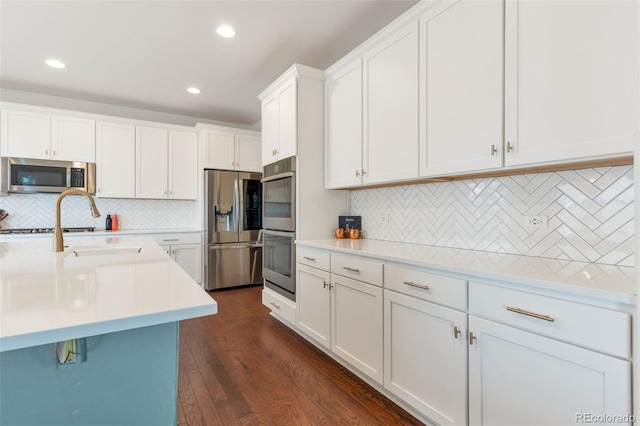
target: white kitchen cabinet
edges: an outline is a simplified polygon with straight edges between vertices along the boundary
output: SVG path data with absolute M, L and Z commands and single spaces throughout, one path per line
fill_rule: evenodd
M 168 130 L 160 128 L 140 127 L 136 127 L 136 198 L 167 198 L 168 168 Z
M 135 198 L 136 172 L 136 137 L 135 126 L 131 124 L 116 123 L 97 121 L 96 126 L 96 196 L 102 198 Z
M 505 120 L 505 166 L 566 162 L 633 152 L 634 126 L 638 111 L 634 103 L 634 89 L 637 85 L 639 75 L 636 51 L 638 24 L 636 10 L 638 3 L 629 1 L 507 1 L 505 12 Z
M 138 237 L 143 237 L 148 236 L 154 239 L 167 253 L 173 260 L 199 284 L 202 282 L 202 272 L 203 268 L 202 263 L 203 250 L 202 245 L 202 238 L 201 234 L 195 233 L 171 233 L 167 234 L 150 234 L 152 235 L 139 234 Z
M 631 354 L 631 325 L 628 313 L 524 291 L 476 282 L 469 282 L 469 319 L 468 323 L 469 363 L 469 424 L 528 424 L 563 425 L 580 422 L 579 413 L 595 415 L 625 415 L 631 412 L 630 358 Z
M 581 423 L 580 415 L 605 416 L 628 416 L 631 412 L 631 366 L 629 361 L 602 354 L 470 315 L 469 320 L 469 367 L 469 425 L 564 425 Z M 631 422 L 620 421 L 614 423 L 627 424 Z
M 421 112 L 422 127 L 427 134 L 420 141 L 420 176 L 434 176 L 498 168 L 502 167 L 503 119 L 503 2 L 479 2 L 471 0 L 463 0 L 456 2 L 445 2 L 431 10 L 421 20 L 421 105 L 427 105 Z
M 197 199 L 197 134 L 190 132 L 185 132 L 160 128 L 142 127 L 136 127 L 136 198 L 183 199 Z
M 198 142 L 196 133 L 183 131 L 170 130 L 168 140 L 169 142 L 168 147 L 169 151 L 168 160 L 168 199 L 197 199 L 197 181 L 199 176 L 198 169 Z
M 362 59 L 358 58 L 340 69 L 327 74 L 325 82 L 325 188 L 337 188 L 357 186 L 362 183 Z
M 467 417 L 467 370 L 466 313 L 458 311 L 389 290 L 384 290 L 384 387 L 397 395 L 421 413 L 441 425 L 465 425 Z
M 262 172 L 261 161 L 261 154 L 260 133 L 256 132 L 241 131 L 230 128 L 203 128 L 200 133 L 204 146 L 204 151 L 203 168 Z
M 88 162 L 95 162 L 95 120 L 59 115 L 53 115 L 43 112 L 3 109 L 1 115 L 2 138 L 1 151 L 3 157 L 18 157 L 51 160 Z
M 322 107 L 323 101 L 322 89 L 325 72 L 298 64 L 294 64 L 257 97 L 262 101 L 262 166 L 293 156 L 299 155 L 298 142 L 306 139 L 308 134 L 310 139 L 322 138 L 322 111 L 318 112 L 317 108 Z
M 366 52 L 363 57 L 363 183 L 367 184 L 394 181 L 419 177 L 419 169 L 419 24 L 417 20 L 404 26 Z
M 328 265 L 323 260 L 327 253 L 319 251 L 305 250 L 298 256 L 297 271 L 297 301 L 298 305 L 296 323 L 297 327 L 312 339 L 327 348 L 354 367 L 379 383 L 383 382 L 382 287 L 374 285 L 346 277 L 334 272 L 333 265 L 331 272 L 306 265 L 312 264 L 317 266 Z M 353 270 L 362 268 L 363 276 L 367 277 L 374 276 L 379 272 L 381 282 L 381 264 L 364 261 L 355 257 L 342 256 L 331 253 L 331 264 L 334 257 L 353 260 L 352 265 L 347 267 Z M 336 271 L 347 271 L 341 267 Z
M 53 115 L 51 117 L 51 160 L 87 162 L 96 162 L 95 125 L 95 120 L 81 118 Z
M 306 266 L 302 264 L 297 264 L 297 282 L 296 297 L 298 306 L 296 323 L 299 329 L 328 349 L 331 349 L 331 319 L 330 315 L 331 309 L 331 295 L 330 291 L 332 287 L 330 273 L 326 271 Z
M 297 151 L 297 75 L 291 75 L 284 81 L 279 84 L 268 96 L 263 99 L 262 115 L 263 144 L 262 149 L 262 166 L 266 165 L 281 159 L 296 155 Z

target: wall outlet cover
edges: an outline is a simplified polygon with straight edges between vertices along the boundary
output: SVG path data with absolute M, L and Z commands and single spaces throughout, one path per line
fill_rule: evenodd
M 532 216 L 526 215 L 528 216 L 524 216 L 523 226 L 526 228 L 540 228 L 544 229 L 548 228 L 548 216 Z

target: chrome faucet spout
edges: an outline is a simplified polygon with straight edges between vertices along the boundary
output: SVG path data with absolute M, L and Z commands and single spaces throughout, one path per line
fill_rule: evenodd
M 56 202 L 56 220 L 54 234 L 54 252 L 60 252 L 64 251 L 64 244 L 61 223 L 61 201 L 68 195 L 83 195 L 88 198 L 91 206 L 93 218 L 99 217 L 100 213 L 96 206 L 94 199 L 89 193 L 83 190 L 75 188 L 71 188 L 61 193 Z

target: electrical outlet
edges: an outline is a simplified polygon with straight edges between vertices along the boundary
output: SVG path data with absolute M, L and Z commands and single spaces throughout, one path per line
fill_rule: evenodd
M 378 226 L 382 226 L 387 225 L 389 220 L 388 215 L 384 214 L 380 214 L 379 216 L 378 214 L 378 219 L 376 225 Z
M 523 224 L 525 228 L 540 228 L 544 229 L 548 228 L 548 216 L 524 216 Z

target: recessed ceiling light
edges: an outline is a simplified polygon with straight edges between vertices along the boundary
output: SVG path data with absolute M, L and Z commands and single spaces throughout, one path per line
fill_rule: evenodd
M 221 36 L 227 38 L 234 37 L 235 33 L 234 29 L 229 26 L 225 25 L 218 27 L 217 29 L 217 33 Z
M 201 92 L 198 88 L 194 87 L 191 87 L 187 89 L 188 92 L 194 94 L 199 94 Z
M 46 64 L 54 68 L 62 69 L 66 67 L 66 65 L 60 61 L 55 59 L 51 59 L 46 61 Z

